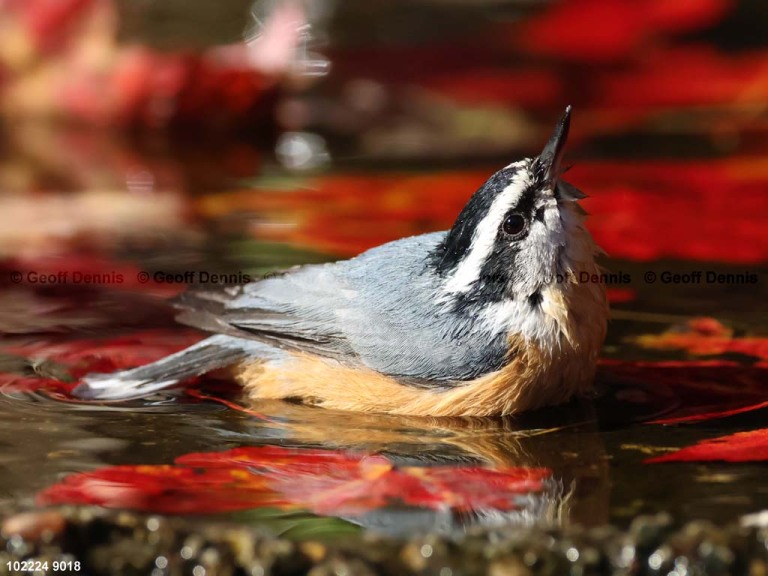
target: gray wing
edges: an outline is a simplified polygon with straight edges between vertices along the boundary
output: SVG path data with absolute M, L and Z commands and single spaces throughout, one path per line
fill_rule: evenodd
M 178 320 L 210 331 L 260 340 L 282 348 L 309 352 L 367 366 L 383 373 L 407 379 L 444 382 L 473 378 L 501 365 L 505 354 L 505 334 L 478 334 L 474 318 L 450 315 L 437 306 L 436 299 L 441 281 L 425 263 L 426 256 L 444 238 L 442 232 L 403 239 L 374 248 L 350 260 L 327 264 L 304 266 L 256 283 L 214 292 L 191 292 L 181 298 L 179 305 L 183 311 Z

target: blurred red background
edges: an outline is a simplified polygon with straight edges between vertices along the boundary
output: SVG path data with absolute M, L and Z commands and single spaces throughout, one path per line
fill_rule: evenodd
M 334 3 L 295 0 L 206 2 L 99 0 L 3 0 L 0 4 L 0 108 L 5 146 L 0 163 L 0 233 L 5 255 L 39 256 L 84 249 L 157 248 L 165 242 L 199 249 L 212 230 L 237 231 L 242 237 L 290 243 L 315 252 L 347 255 L 398 236 L 446 227 L 488 172 L 518 155 L 535 153 L 565 104 L 574 104 L 575 113 L 569 155 L 577 165 L 567 177 L 593 197 L 586 202 L 595 236 L 611 257 L 645 261 L 666 258 L 742 263 L 765 262 L 768 251 L 763 215 L 768 210 L 766 144 L 768 128 L 768 43 L 758 31 L 768 9 L 759 0 L 639 0 L 631 4 L 614 0 Z

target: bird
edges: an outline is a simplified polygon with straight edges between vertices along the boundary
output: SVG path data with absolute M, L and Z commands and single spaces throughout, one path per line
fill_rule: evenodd
M 177 298 L 178 322 L 212 333 L 205 340 L 150 364 L 110 374 L 88 374 L 74 390 L 75 397 L 96 401 L 118 401 L 148 396 L 205 374 L 226 369 L 253 401 L 265 399 L 289 401 L 336 410 L 421 416 L 503 416 L 565 402 L 592 390 L 597 361 L 607 331 L 608 303 L 595 258 L 602 254 L 585 226 L 586 213 L 578 202 L 587 196 L 560 176 L 572 110 L 568 105 L 540 155 L 516 161 L 497 171 L 472 195 L 449 230 L 406 237 L 374 247 L 350 259 L 295 267 L 270 277 L 242 285 L 190 290 Z

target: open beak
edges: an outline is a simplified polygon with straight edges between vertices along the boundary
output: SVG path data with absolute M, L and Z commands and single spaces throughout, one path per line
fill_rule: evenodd
M 568 134 L 570 122 L 571 106 L 566 107 L 564 114 L 555 129 L 550 139 L 537 159 L 538 169 L 543 176 L 543 181 L 548 182 L 555 183 L 559 177 L 561 172 L 561 163 Z

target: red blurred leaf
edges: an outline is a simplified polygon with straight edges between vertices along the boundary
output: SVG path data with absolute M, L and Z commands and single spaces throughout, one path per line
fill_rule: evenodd
M 198 204 L 198 210 L 206 216 L 216 218 L 235 212 L 282 213 L 288 212 L 291 220 L 297 222 L 296 226 L 281 228 L 281 235 L 275 239 L 312 247 L 316 251 L 352 255 L 371 247 L 396 238 L 428 231 L 427 222 L 452 222 L 473 191 L 477 189 L 488 176 L 486 171 L 458 171 L 445 173 L 368 175 L 350 174 L 336 174 L 310 178 L 301 182 L 291 194 L 286 194 L 284 189 L 262 190 L 260 194 L 255 194 L 249 189 L 203 197 Z M 330 205 L 328 210 L 314 210 L 313 205 Z M 439 191 L 440 202 L 434 200 L 435 190 Z
M 607 288 L 606 291 L 609 302 L 613 304 L 629 302 L 635 300 L 637 296 L 635 290 L 627 288 Z
M 263 478 L 245 473 L 234 473 L 230 470 L 203 470 L 166 466 L 118 466 L 102 469 L 95 472 L 73 475 L 42 492 L 37 501 L 43 505 L 71 503 L 135 509 L 163 513 L 179 513 L 222 512 L 245 509 L 260 506 L 277 506 L 286 505 L 267 489 Z
M 37 0 L 30 2 L 26 0 L 9 0 L 3 4 L 3 10 L 13 13 L 17 13 L 27 29 L 28 36 L 40 51 L 48 52 L 61 47 L 62 43 L 72 32 L 78 23 L 86 18 L 96 3 L 92 0 Z
M 768 429 L 760 429 L 751 431 L 742 432 L 722 437 L 702 441 L 693 446 L 687 447 L 671 453 L 645 460 L 645 463 L 679 462 L 723 461 L 730 462 L 745 462 L 764 461 L 768 460 Z
M 720 355 L 736 353 L 754 357 L 764 360 L 768 360 L 768 338 L 752 336 L 734 337 L 732 331 L 715 319 L 706 317 L 691 320 L 684 330 L 672 329 L 659 335 L 651 334 L 636 337 L 635 342 L 644 348 L 663 350 L 683 350 L 694 356 Z
M 742 55 L 723 55 L 707 47 L 667 49 L 643 60 L 637 68 L 599 77 L 595 92 L 601 95 L 598 104 L 613 105 L 620 102 L 623 107 L 730 105 L 736 103 L 740 106 L 762 103 L 768 95 L 768 85 L 765 81 L 768 70 L 768 56 L 764 53 L 753 53 Z
M 651 24 L 658 27 L 669 31 L 680 32 L 706 28 L 719 22 L 734 6 L 734 0 L 678 0 L 674 2 L 669 2 L 665 0 L 653 0 L 648 14 Z
M 609 61 L 626 55 L 634 49 L 644 34 L 646 27 L 643 16 L 646 7 L 643 2 L 607 2 L 603 0 L 576 0 L 555 4 L 539 16 L 524 24 L 519 34 L 520 47 L 528 51 L 556 56 L 566 59 L 593 61 Z
M 178 458 L 174 466 L 118 466 L 69 476 L 63 481 L 43 491 L 37 499 L 43 505 L 74 503 L 138 509 L 162 513 L 215 513 L 263 506 L 308 509 L 320 514 L 358 514 L 396 503 L 430 508 L 462 511 L 490 507 L 501 510 L 513 510 L 520 495 L 541 491 L 551 471 L 541 468 L 510 468 L 498 469 L 441 467 L 396 467 L 384 456 L 366 456 L 340 452 L 263 446 L 239 448 L 222 452 L 189 454 Z
M 77 379 L 91 372 L 110 372 L 126 368 L 130 368 L 152 362 L 184 348 L 201 339 L 200 333 L 190 330 L 149 330 L 111 339 L 84 339 L 60 342 L 38 339 L 28 342 L 4 346 L 3 352 L 37 360 L 47 360 L 55 362 L 63 366 L 73 378 Z M 14 374 L 0 374 L 0 389 L 6 392 L 17 392 L 44 389 L 61 393 L 68 393 L 77 383 L 67 383 L 52 379 Z
M 628 57 L 650 43 L 651 39 L 661 34 L 699 29 L 715 23 L 725 14 L 732 4 L 729 0 L 678 0 L 671 2 L 664 0 L 638 0 L 630 3 L 617 0 L 572 0 L 553 4 L 540 15 L 524 23 L 515 37 L 521 50 L 554 56 L 561 59 L 591 62 L 609 62 Z
M 591 196 L 584 203 L 591 216 L 586 223 L 597 242 L 611 257 L 644 260 L 671 258 L 742 263 L 768 261 L 768 239 L 761 214 L 768 213 L 768 172 L 757 168 L 746 159 L 732 159 L 727 161 L 689 162 L 593 162 L 577 164 L 567 178 Z M 307 178 L 287 194 L 285 188 L 263 189 L 256 195 L 250 189 L 202 197 L 198 203 L 198 210 L 210 219 L 242 211 L 273 215 L 276 220 L 289 219 L 295 226 L 275 228 L 274 239 L 309 246 L 316 250 L 349 255 L 396 238 L 450 226 L 470 196 L 488 177 L 490 169 L 418 174 L 387 174 L 373 177 L 359 174 L 338 174 Z M 329 206 L 326 211 L 308 209 L 319 204 Z
M 699 422 L 709 420 L 728 417 L 757 410 L 768 407 L 768 400 L 759 403 L 727 409 L 721 409 L 711 412 L 704 412 L 687 416 L 667 417 L 650 421 L 647 423 L 654 424 L 661 424 L 666 425 L 671 424 Z
M 768 197 L 765 193 L 768 174 L 746 159 L 733 159 L 725 161 L 695 162 L 594 162 L 577 164 L 568 174 L 568 179 L 591 196 L 583 203 L 592 216 L 586 223 L 598 243 L 611 257 L 646 261 L 666 258 L 743 263 L 756 263 L 768 260 L 768 237 L 761 214 L 768 212 Z
M 664 403 L 670 406 L 663 417 L 647 422 L 653 424 L 687 423 L 720 418 L 763 408 L 768 404 L 768 370 L 762 365 L 747 366 L 736 362 L 718 360 L 690 362 L 675 361 L 659 362 L 625 362 L 604 360 L 600 364 L 604 367 L 603 376 L 613 383 L 621 383 L 625 390 L 635 390 L 645 402 Z

